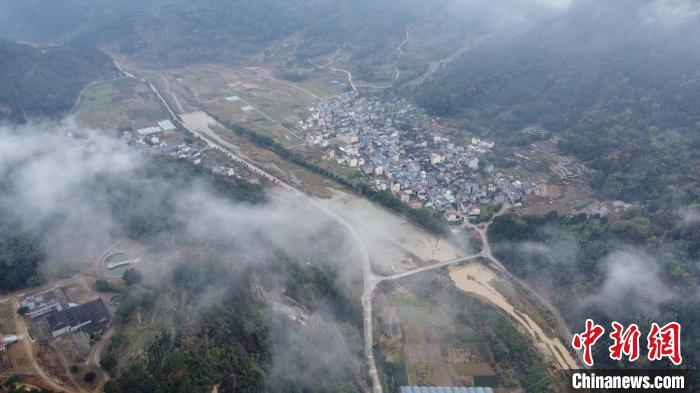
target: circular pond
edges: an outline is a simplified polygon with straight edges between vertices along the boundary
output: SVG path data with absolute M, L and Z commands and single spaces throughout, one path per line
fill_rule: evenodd
M 128 263 L 129 259 L 128 256 L 125 252 L 116 252 L 109 255 L 102 259 L 101 265 L 101 269 L 103 273 L 106 277 L 113 278 L 119 278 L 132 266 Z

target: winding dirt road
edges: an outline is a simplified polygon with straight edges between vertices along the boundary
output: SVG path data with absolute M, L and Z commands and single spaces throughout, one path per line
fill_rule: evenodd
M 369 88 L 381 90 L 390 88 L 394 86 L 395 82 L 399 79 L 400 75 L 399 62 L 404 53 L 403 48 L 410 38 L 409 29 L 410 28 L 406 27 L 405 34 L 405 38 L 396 49 L 399 53 L 397 63 L 394 67 L 395 71 L 394 80 L 390 83 L 383 86 L 379 86 L 371 84 L 355 84 L 353 80 L 353 76 L 351 72 L 347 70 L 338 68 L 328 67 L 331 64 L 332 64 L 334 58 L 337 54 L 337 52 L 332 55 L 324 65 L 319 66 L 323 68 L 327 67 L 333 71 L 345 73 L 350 86 L 353 91 L 357 91 L 359 87 Z
M 81 391 L 57 381 L 50 377 L 37 362 L 34 350 L 34 342 L 30 336 L 24 320 L 15 313 L 13 313 L 13 320 L 15 325 L 16 333 L 17 334 L 24 338 L 15 344 L 23 347 L 26 355 L 37 376 L 48 386 L 58 392 L 62 391 L 66 393 L 82 393 Z M 17 297 L 12 297 L 11 300 L 14 310 L 19 309 L 19 301 Z
M 475 230 L 479 233 L 483 243 L 482 250 L 483 256 L 489 260 L 505 274 L 507 275 L 508 279 L 518 284 L 528 292 L 532 296 L 553 315 L 556 321 L 558 330 L 567 342 L 571 339 L 572 334 L 558 309 L 545 296 L 534 290 L 528 283 L 512 274 L 499 259 L 494 256 L 487 236 L 488 229 L 495 218 L 506 213 L 511 206 L 504 204 L 499 212 L 497 212 L 491 220 L 484 224 L 478 225 L 465 221 L 465 226 Z

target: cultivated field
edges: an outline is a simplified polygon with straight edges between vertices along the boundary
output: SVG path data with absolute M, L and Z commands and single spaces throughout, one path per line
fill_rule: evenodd
M 9 334 L 14 332 L 14 328 L 13 315 L 14 312 L 11 301 L 6 301 L 0 304 L 0 335 Z
M 303 141 L 293 128 L 296 123 L 306 112 L 308 107 L 322 97 L 342 93 L 345 89 L 342 84 L 330 84 L 337 77 L 325 70 L 313 70 L 305 73 L 304 79 L 294 83 L 284 80 L 268 69 L 257 67 L 228 67 L 219 65 L 205 64 L 164 71 L 160 75 L 168 81 L 165 91 L 179 97 L 183 107 L 187 110 L 203 107 L 208 112 L 223 120 L 246 128 L 259 134 L 271 137 L 277 142 L 287 147 L 299 146 Z
M 404 370 L 406 383 L 412 385 L 455 386 L 500 386 L 493 364 L 494 360 L 487 342 L 471 327 L 461 322 L 456 316 L 457 310 L 445 302 L 424 294 L 418 294 L 408 285 L 377 294 L 375 314 L 378 322 L 377 335 L 380 349 L 388 364 L 400 365 L 396 369 Z
M 133 130 L 156 125 L 157 121 L 169 118 L 145 83 L 140 83 L 133 79 L 123 78 L 112 81 L 93 85 L 84 91 L 83 96 L 76 110 L 76 117 L 79 123 L 86 126 L 110 131 L 125 130 Z

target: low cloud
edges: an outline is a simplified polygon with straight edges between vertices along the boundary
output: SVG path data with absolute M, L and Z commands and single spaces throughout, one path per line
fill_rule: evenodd
M 575 242 L 563 240 L 559 240 L 547 244 L 539 242 L 524 242 L 519 244 L 518 247 L 521 252 L 528 254 L 546 258 L 547 261 L 552 264 L 560 262 L 570 265 L 574 264 L 576 261 L 576 257 L 579 250 Z
M 689 206 L 681 208 L 678 212 L 680 219 L 679 223 L 681 227 L 685 227 L 694 225 L 700 223 L 700 206 L 695 205 L 693 206 Z
M 354 380 L 355 369 L 353 369 L 354 355 L 343 334 L 340 333 L 341 326 L 333 322 L 329 322 L 317 314 L 312 314 L 306 325 L 291 328 L 284 324 L 278 324 L 273 327 L 272 341 L 273 357 L 272 367 L 270 371 L 270 383 L 272 389 L 289 382 L 293 382 L 299 386 L 305 386 L 311 382 L 326 381 Z M 356 332 L 358 341 L 360 332 Z
M 189 184 L 175 184 L 161 176 L 148 176 L 145 169 L 152 158 L 133 150 L 121 141 L 106 137 L 98 131 L 78 127 L 70 120 L 59 122 L 0 127 L 0 211 L 12 215 L 24 231 L 43 234 L 48 255 L 44 265 L 69 264 L 79 268 L 94 262 L 110 245 L 126 235 L 125 216 L 143 219 L 147 226 L 149 216 L 157 220 L 164 216 L 178 224 L 177 228 L 165 230 L 160 234 L 142 241 L 145 247 L 167 255 L 162 261 L 147 261 L 143 269 L 159 271 L 159 280 L 167 273 L 169 261 L 188 258 L 187 245 L 206 245 L 210 257 L 234 271 L 242 267 L 269 263 L 282 255 L 299 262 L 332 263 L 341 269 L 341 275 L 347 280 L 358 276 L 361 267 L 354 253 L 355 245 L 344 229 L 324 214 L 312 208 L 300 197 L 287 192 L 277 191 L 266 194 L 267 203 L 256 205 L 238 202 L 218 195 L 207 184 L 196 179 Z M 136 198 L 124 197 L 129 193 L 138 193 Z
M 693 22 L 697 23 L 700 19 L 700 2 L 693 0 L 657 0 L 651 1 L 644 11 L 644 22 L 659 22 L 673 25 L 682 23 Z
M 588 300 L 612 318 L 627 318 L 632 315 L 637 314 L 651 316 L 658 313 L 660 305 L 674 297 L 674 292 L 661 279 L 658 261 L 649 255 L 635 250 L 630 249 L 614 252 L 607 256 L 603 262 L 604 266 L 605 278 L 598 292 L 592 295 Z
M 168 285 L 174 264 L 196 261 L 213 261 L 224 275 L 235 275 L 244 267 L 263 267 L 273 285 L 265 296 L 270 301 L 294 305 L 284 294 L 285 279 L 275 265 L 281 257 L 302 264 L 332 264 L 346 283 L 361 283 L 361 267 L 354 242 L 343 227 L 307 203 L 304 197 L 282 191 L 267 192 L 265 203 L 255 204 L 238 202 L 219 195 L 206 183 L 196 179 L 184 185 L 163 177 L 146 175 L 150 157 L 135 151 L 120 141 L 103 136 L 100 132 L 79 127 L 69 121 L 0 127 L 0 215 L 11 214 L 23 231 L 42 234 L 48 254 L 44 266 L 67 264 L 78 269 L 93 265 L 107 248 L 126 235 L 124 216 L 166 218 L 176 224 L 155 235 L 136 239 L 148 254 L 141 265 L 147 284 Z M 352 379 L 351 353 L 339 328 L 349 328 L 334 321 L 320 298 L 322 304 L 304 325 L 290 325 L 284 313 L 268 309 L 273 330 L 273 375 L 310 375 L 322 380 L 329 375 Z M 189 303 L 199 309 L 220 304 L 233 281 L 220 276 L 215 283 L 207 283 Z M 122 193 L 138 193 L 137 198 L 123 198 Z

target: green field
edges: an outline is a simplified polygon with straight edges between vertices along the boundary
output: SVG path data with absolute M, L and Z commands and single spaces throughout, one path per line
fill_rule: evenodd
M 454 386 L 474 386 L 491 387 L 498 393 L 523 391 L 523 387 L 536 385 L 548 387 L 543 392 L 553 393 L 561 382 L 550 361 L 543 358 L 536 345 L 526 331 L 520 330 L 519 324 L 492 304 L 459 290 L 445 271 L 436 274 L 420 275 L 389 284 L 383 284 L 377 289 L 373 309 L 375 352 L 382 383 L 386 391 L 396 391 L 403 385 Z M 528 301 L 514 302 L 517 308 L 536 315 L 539 310 Z M 501 288 L 509 297 L 526 298 L 518 289 Z
M 0 304 L 0 335 L 12 333 L 14 329 L 13 316 L 14 311 L 12 305 L 11 301 L 7 301 Z
M 306 74 L 306 78 L 298 82 L 293 83 L 321 97 L 328 97 L 344 93 L 349 87 L 345 74 L 321 69 Z M 341 83 L 336 84 L 328 83 L 332 80 L 336 80 Z
M 265 117 L 257 111 L 243 111 L 240 107 L 245 106 L 244 102 L 221 102 L 211 103 L 207 105 L 207 110 L 219 118 L 229 121 L 234 124 L 242 126 L 255 133 L 269 137 L 273 139 L 287 148 L 303 144 L 303 140 L 285 129 L 281 125 L 270 120 Z
M 93 85 L 85 91 L 76 112 L 76 116 L 80 124 L 99 129 L 114 131 L 121 129 L 129 129 L 133 130 L 154 125 L 159 121 L 168 118 L 166 111 L 162 108 L 158 100 L 151 92 L 147 85 L 130 78 L 124 78 Z
M 467 325 L 459 322 L 456 316 L 457 312 L 453 307 L 424 295 L 420 295 L 406 287 L 400 287 L 391 291 L 379 293 L 376 299 L 375 317 L 378 327 L 375 332 L 377 336 L 385 370 L 399 370 L 403 375 L 394 376 L 394 380 L 401 380 L 410 385 L 455 386 L 500 386 L 490 349 L 478 332 Z M 394 329 L 387 327 L 397 323 L 401 326 Z M 392 319 L 391 315 L 397 315 L 399 319 Z M 393 330 L 394 336 L 386 333 Z

